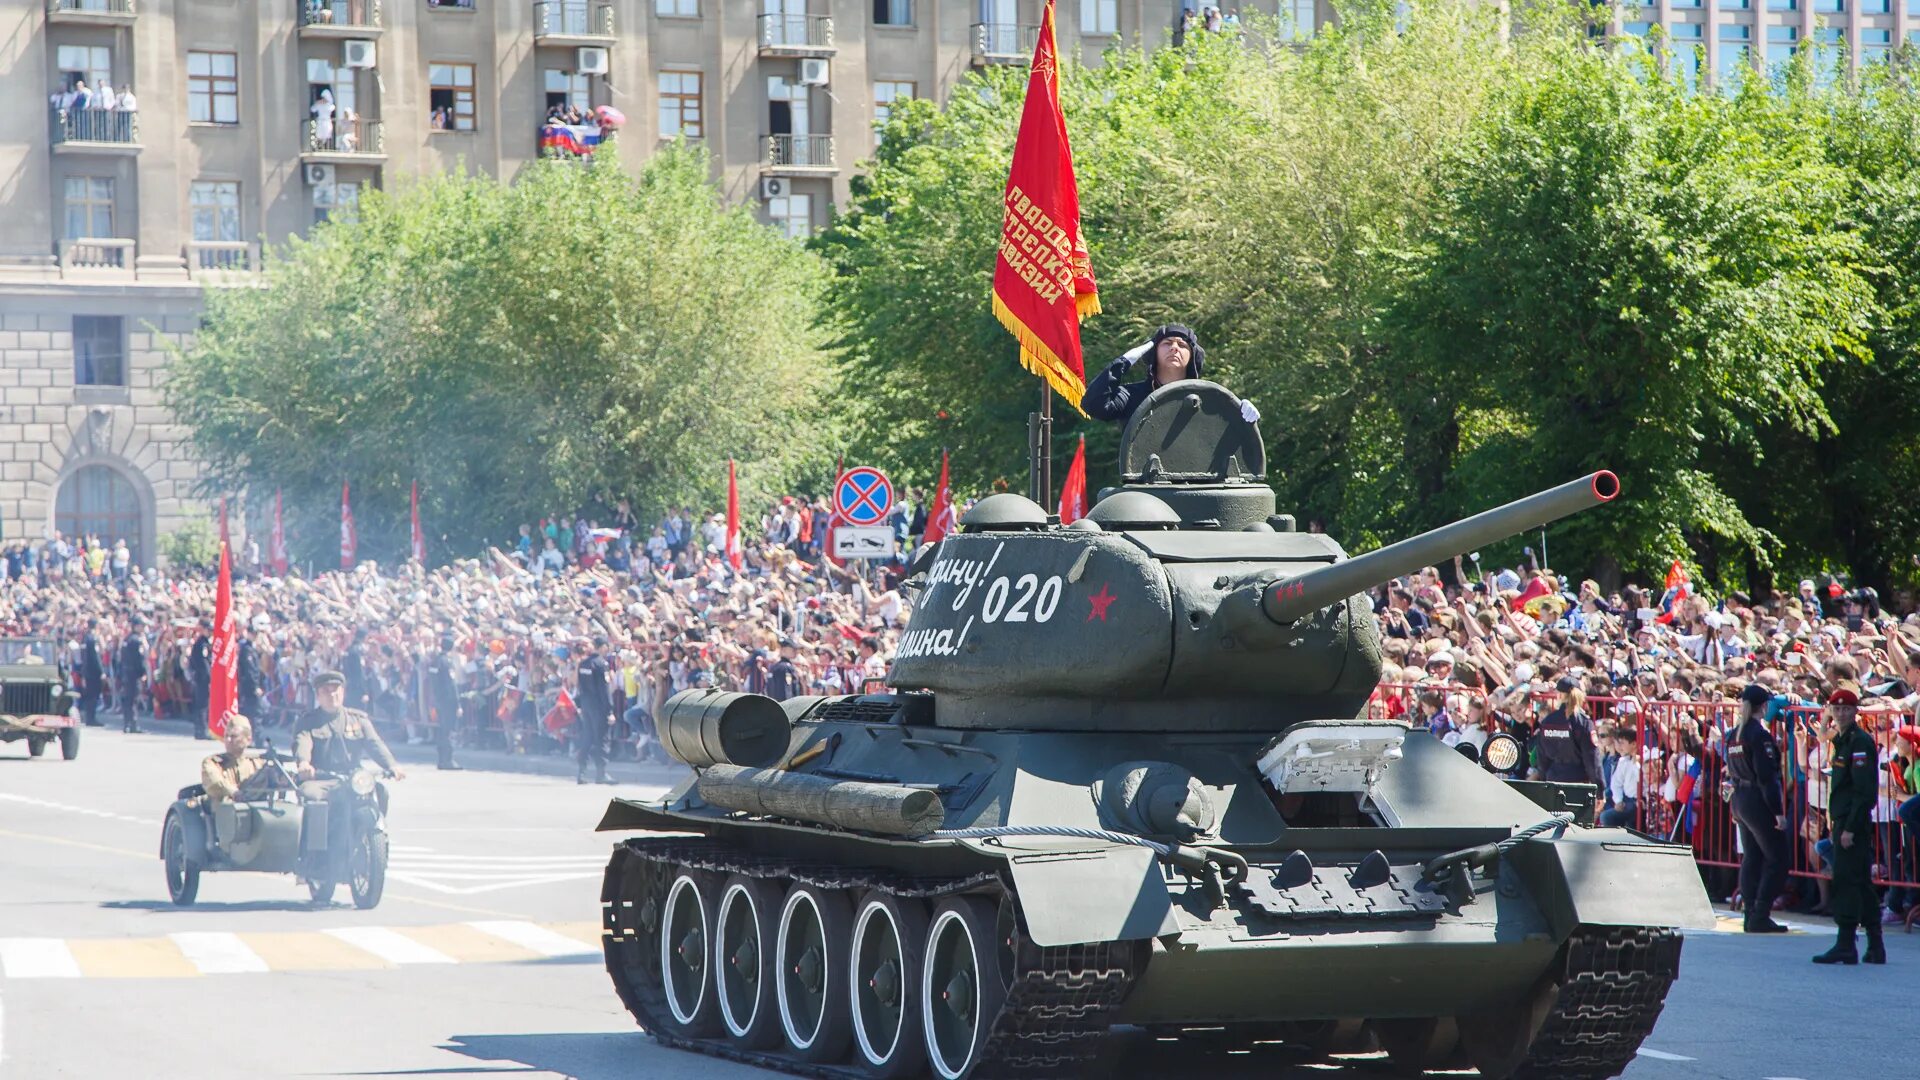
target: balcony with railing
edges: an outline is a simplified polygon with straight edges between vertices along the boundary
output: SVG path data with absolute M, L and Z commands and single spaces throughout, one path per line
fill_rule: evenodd
M 775 134 L 765 136 L 766 166 L 777 172 L 815 173 L 836 170 L 834 138 L 831 134 Z
M 534 33 L 536 45 L 609 47 L 615 43 L 615 21 L 613 4 L 602 0 L 538 0 L 534 4 Z
M 1019 64 L 1030 62 L 1037 40 L 1039 25 L 1000 23 L 977 23 L 972 25 L 972 62 L 976 65 Z
M 59 263 L 63 277 L 76 274 L 131 275 L 135 272 L 137 244 L 133 238 L 89 238 L 63 240 L 59 244 Z
M 758 16 L 759 32 L 759 51 L 761 55 L 814 56 L 830 55 L 835 51 L 832 17 L 827 15 L 797 14 L 763 14 Z
M 304 38 L 371 38 L 379 36 L 383 31 L 381 0 L 294 0 L 299 13 L 299 35 Z
M 379 120 L 360 117 L 336 117 L 331 120 L 310 119 L 305 122 L 305 137 L 301 151 L 302 161 L 312 163 L 376 163 L 384 160 L 385 156 L 382 125 Z
M 47 21 L 54 24 L 93 25 L 130 25 L 135 19 L 135 0 L 46 0 Z
M 139 141 L 139 113 L 99 108 L 81 108 L 65 109 L 55 106 L 50 109 L 50 138 L 54 151 L 63 153 L 80 152 L 124 155 L 137 153 L 141 148 Z
M 213 277 L 226 274 L 249 274 L 260 270 L 260 249 L 257 243 L 242 241 L 188 241 L 184 248 L 185 262 L 189 275 L 196 278 Z

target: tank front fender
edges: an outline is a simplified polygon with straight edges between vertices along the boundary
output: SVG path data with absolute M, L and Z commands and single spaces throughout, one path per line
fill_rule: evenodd
M 1107 941 L 1142 940 L 1178 932 L 1164 878 L 1152 852 L 1132 846 L 1081 850 L 1015 853 L 1008 862 L 1031 940 L 1044 948 Z
M 1553 927 L 1556 936 L 1564 938 L 1578 925 L 1664 927 L 1682 929 L 1712 929 L 1717 924 L 1689 846 L 1640 841 L 1623 830 L 1603 830 L 1556 841 L 1536 840 L 1520 845 L 1506 857 Z
M 170 807 L 169 814 L 180 819 L 182 826 L 182 856 L 186 866 L 197 869 L 203 869 L 210 863 L 209 852 L 209 835 L 206 817 L 198 808 L 191 806 L 184 800 L 178 800 Z M 163 850 L 160 855 L 164 860 L 165 854 Z

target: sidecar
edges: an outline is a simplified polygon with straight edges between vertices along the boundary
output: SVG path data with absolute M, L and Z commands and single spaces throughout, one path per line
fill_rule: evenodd
M 271 753 L 231 800 L 212 801 L 199 783 L 182 788 L 166 812 L 160 850 L 171 900 L 182 907 L 194 903 L 202 872 L 244 871 L 299 874 L 307 808 L 302 804 L 293 778 Z M 317 829 L 324 829 L 324 806 L 314 808 Z

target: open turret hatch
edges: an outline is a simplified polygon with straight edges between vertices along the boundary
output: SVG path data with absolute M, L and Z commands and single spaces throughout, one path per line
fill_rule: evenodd
M 1267 470 L 1264 444 L 1257 424 L 1242 419 L 1240 398 L 1224 387 L 1204 380 L 1183 380 L 1157 388 L 1132 416 L 1121 438 L 1119 472 L 1125 483 L 1193 483 L 1216 484 L 1264 479 Z

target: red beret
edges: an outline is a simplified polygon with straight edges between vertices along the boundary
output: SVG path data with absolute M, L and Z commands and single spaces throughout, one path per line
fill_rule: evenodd
M 1830 705 L 1858 705 L 1860 701 L 1860 690 L 1854 683 L 1843 681 L 1837 685 L 1829 695 L 1826 703 Z

